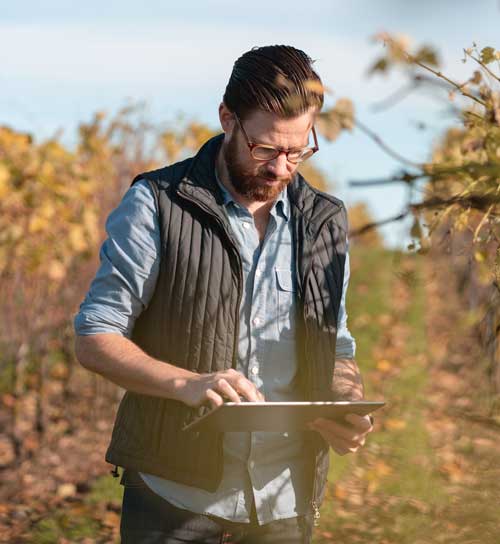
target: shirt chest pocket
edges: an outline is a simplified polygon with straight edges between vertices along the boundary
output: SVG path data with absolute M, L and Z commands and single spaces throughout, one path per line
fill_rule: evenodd
M 277 325 L 280 338 L 285 337 L 294 337 L 295 333 L 296 317 L 296 286 L 292 270 L 287 269 L 275 268 L 277 303 Z

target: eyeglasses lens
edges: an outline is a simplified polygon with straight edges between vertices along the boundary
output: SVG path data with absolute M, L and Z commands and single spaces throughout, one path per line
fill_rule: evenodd
M 252 151 L 252 154 L 255 159 L 267 161 L 272 160 L 279 155 L 279 151 L 275 149 L 269 147 L 263 146 L 255 146 Z M 310 157 L 313 153 L 313 150 L 311 148 L 307 148 L 299 151 L 290 152 L 287 157 L 290 162 L 294 163 L 303 161 Z

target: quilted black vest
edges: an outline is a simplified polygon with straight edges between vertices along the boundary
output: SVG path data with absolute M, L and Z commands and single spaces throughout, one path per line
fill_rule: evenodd
M 239 308 L 243 289 L 240 257 L 215 177 L 215 160 L 222 139 L 221 135 L 208 141 L 194 157 L 167 167 L 138 176 L 133 180 L 145 179 L 149 182 L 156 198 L 161 230 L 161 262 L 158 280 L 151 302 L 136 321 L 131 339 L 151 356 L 199 373 L 213 372 L 236 366 Z M 303 400 L 332 400 L 331 384 L 334 368 L 338 312 L 341 298 L 345 263 L 347 220 L 342 201 L 311 187 L 298 173 L 288 187 L 293 225 L 298 291 L 297 347 L 298 375 Z M 153 474 L 188 485 L 214 491 L 220 482 L 223 463 L 222 434 L 183 432 L 183 426 L 201 412 L 176 401 L 126 392 L 120 404 L 106 460 L 115 465 Z M 310 433 L 305 454 L 310 460 L 312 497 L 320 504 L 328 468 L 328 447 L 317 433 Z

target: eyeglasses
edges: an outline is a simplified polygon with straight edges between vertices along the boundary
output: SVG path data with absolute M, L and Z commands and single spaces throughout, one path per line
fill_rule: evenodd
M 258 144 L 251 142 L 241 122 L 236 114 L 234 114 L 235 118 L 245 137 L 248 147 L 253 158 L 260 161 L 271 161 L 278 157 L 281 153 L 285 153 L 287 159 L 290 163 L 295 164 L 300 163 L 306 160 L 319 150 L 316 133 L 313 125 L 312 132 L 314 140 L 314 147 L 306 147 L 298 149 L 287 150 L 283 148 L 265 144 Z

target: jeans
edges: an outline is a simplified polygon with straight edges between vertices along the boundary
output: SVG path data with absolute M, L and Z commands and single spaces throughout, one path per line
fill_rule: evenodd
M 124 491 L 120 531 L 122 544 L 179 544 L 183 543 L 232 544 L 309 544 L 311 540 L 311 525 L 308 515 L 274 521 L 263 525 L 258 524 L 255 510 L 253 509 L 250 523 L 237 523 L 213 516 L 196 514 L 174 506 L 152 491 L 144 482 L 137 472 L 125 469 L 120 483 L 124 486 Z

